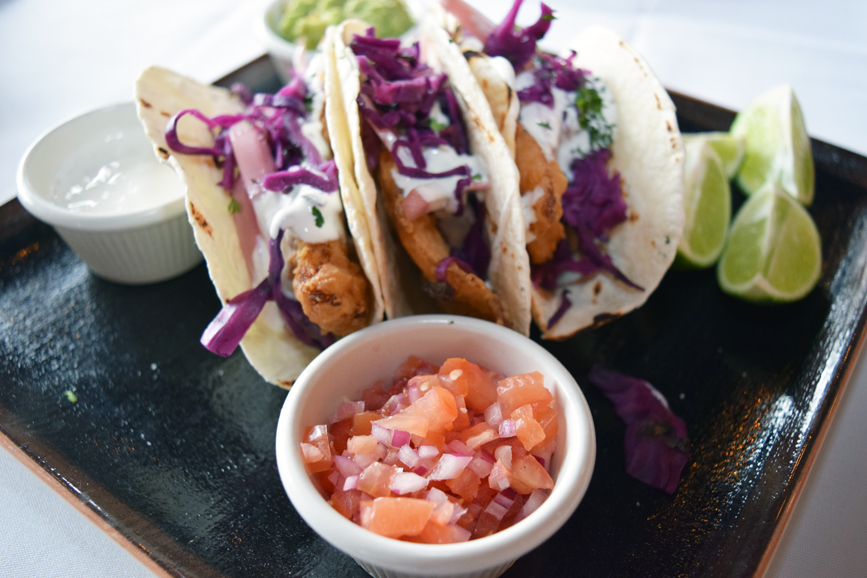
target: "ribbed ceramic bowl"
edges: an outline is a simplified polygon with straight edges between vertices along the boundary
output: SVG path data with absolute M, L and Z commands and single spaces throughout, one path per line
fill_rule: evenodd
M 97 275 L 112 281 L 130 284 L 143 284 L 166 280 L 188 271 L 203 259 L 195 244 L 184 206 L 183 186 L 174 181 L 170 197 L 140 208 L 107 213 L 71 210 L 57 199 L 75 178 L 78 170 L 82 176 L 116 160 L 119 154 L 135 161 L 137 167 L 157 171 L 172 171 L 169 167 L 160 165 L 137 117 L 134 103 L 130 102 L 94 110 L 57 125 L 38 138 L 25 153 L 18 170 L 18 198 L 26 210 L 40 220 L 53 226 L 57 232 Z
M 278 422 L 276 442 L 277 465 L 284 488 L 297 511 L 308 524 L 328 542 L 354 558 L 369 574 L 382 578 L 432 577 L 491 578 L 501 575 L 518 558 L 541 544 L 559 529 L 574 512 L 589 485 L 595 458 L 595 436 L 591 413 L 576 381 L 557 359 L 539 345 L 513 331 L 487 322 L 459 316 L 432 315 L 402 318 L 378 324 L 348 336 L 324 351 L 306 368 L 288 394 Z M 362 391 L 380 379 L 390 379 L 395 369 L 412 354 L 439 365 L 448 357 L 462 357 L 508 376 L 537 370 L 545 376 L 545 384 L 553 393 L 560 420 L 557 444 L 551 470 L 555 485 L 548 499 L 533 513 L 510 528 L 484 538 L 456 544 L 438 545 L 411 543 L 379 536 L 347 520 L 327 503 L 305 469 L 300 447 L 305 427 L 324 423 L 344 398 L 359 399 Z

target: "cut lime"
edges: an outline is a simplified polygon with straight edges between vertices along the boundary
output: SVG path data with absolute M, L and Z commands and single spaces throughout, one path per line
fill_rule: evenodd
M 743 137 L 745 141 L 745 154 L 737 175 L 737 183 L 746 194 L 752 194 L 761 188 L 769 181 L 776 181 L 790 194 L 802 204 L 808 206 L 812 203 L 814 192 L 814 167 L 810 141 L 807 134 L 801 109 L 790 85 L 780 85 L 760 95 L 736 116 L 730 131 L 735 136 Z
M 820 236 L 809 213 L 776 183 L 772 182 L 755 193 L 741 208 L 733 221 L 727 244 L 718 265 L 717 274 L 719 284 L 725 292 L 752 301 L 790 302 L 800 299 L 809 293 L 819 280 L 822 265 Z
M 700 138 L 685 139 L 684 192 L 685 226 L 682 238 L 677 250 L 677 265 L 694 268 L 708 268 L 717 261 L 723 249 L 731 218 L 731 193 L 729 181 L 725 173 L 721 159 L 709 143 Z
M 737 136 L 727 132 L 717 131 L 713 132 L 684 133 L 683 138 L 685 145 L 690 141 L 699 139 L 709 143 L 719 156 L 723 164 L 727 178 L 730 180 L 734 178 L 737 173 L 743 158 L 745 149 L 745 142 L 743 137 Z

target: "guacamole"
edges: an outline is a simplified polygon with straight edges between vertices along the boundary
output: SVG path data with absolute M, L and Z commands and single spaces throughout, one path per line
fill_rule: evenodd
M 328 25 L 336 25 L 348 18 L 355 18 L 368 22 L 374 26 L 379 37 L 398 37 L 412 26 L 413 22 L 402 0 L 286 0 L 281 18 L 275 27 L 275 31 L 290 42 L 302 43 L 309 49 L 316 48 Z

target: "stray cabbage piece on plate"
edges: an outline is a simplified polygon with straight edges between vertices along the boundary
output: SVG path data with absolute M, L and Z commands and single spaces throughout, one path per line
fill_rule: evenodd
M 613 404 L 617 415 L 626 423 L 625 446 L 627 473 L 641 481 L 672 494 L 677 488 L 683 469 L 689 458 L 689 442 L 685 423 L 671 411 L 664 396 L 646 381 L 614 372 L 595 363 L 588 375 L 590 382 L 602 391 Z

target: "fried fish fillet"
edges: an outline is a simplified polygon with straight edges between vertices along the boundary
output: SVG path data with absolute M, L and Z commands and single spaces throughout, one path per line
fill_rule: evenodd
M 361 268 L 349 259 L 346 243 L 340 240 L 312 244 L 296 239 L 295 244 L 296 251 L 289 261 L 293 271 L 293 291 L 307 317 L 325 333 L 343 336 L 367 326 L 370 308 L 370 298 L 367 281 Z
M 389 151 L 383 150 L 377 168 L 377 176 L 387 211 L 403 246 L 429 283 L 437 284 L 436 271 L 440 261 L 450 256 L 449 247 L 436 225 L 436 217 L 430 213 L 411 220 L 403 212 L 403 196 L 392 178 L 392 169 L 396 169 L 396 165 Z M 499 297 L 475 274 L 466 272 L 453 262 L 446 270 L 446 279 L 453 292 L 446 296 L 435 297 L 439 305 L 447 312 L 474 316 L 508 326 L 511 322 Z
M 560 220 L 563 216 L 562 197 L 567 187 L 568 182 L 556 159 L 547 160 L 540 144 L 518 123 L 516 133 L 516 155 L 515 160 L 520 176 L 520 190 L 522 195 L 535 194 L 538 189 L 540 197 L 533 203 L 535 218 L 528 226 L 530 241 L 527 246 L 532 263 L 542 263 L 551 259 L 560 240 L 565 237 L 565 229 Z

